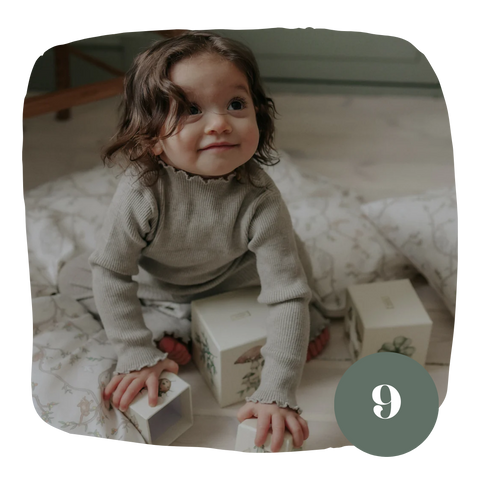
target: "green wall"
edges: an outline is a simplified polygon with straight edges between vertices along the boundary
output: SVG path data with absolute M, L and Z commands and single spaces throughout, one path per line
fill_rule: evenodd
M 255 53 L 266 88 L 272 92 L 371 94 L 377 95 L 388 94 L 441 96 L 441 89 L 437 78 L 426 57 L 407 41 L 394 37 L 376 35 L 357 32 L 343 32 L 321 29 L 277 29 L 255 30 L 214 30 L 224 35 L 241 41 L 249 46 Z M 135 55 L 144 48 L 162 37 L 154 32 L 138 32 L 91 38 L 71 44 L 79 49 L 124 71 L 128 69 Z M 55 89 L 53 51 L 49 50 L 35 63 L 29 85 L 29 91 L 51 91 Z M 70 63 L 73 86 L 109 79 L 112 75 L 73 56 Z

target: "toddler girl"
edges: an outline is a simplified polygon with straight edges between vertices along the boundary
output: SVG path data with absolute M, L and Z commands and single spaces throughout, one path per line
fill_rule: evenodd
M 60 289 L 82 301 L 92 313 L 98 314 L 118 355 L 116 370 L 103 395 L 123 412 L 142 388 L 147 387 L 150 405 L 157 405 L 158 380 L 162 371 L 178 372 L 178 365 L 189 362 L 190 301 L 244 287 L 261 286 L 258 301 L 269 305 L 266 344 L 261 351 L 265 361 L 259 387 L 238 412 L 239 421 L 252 417 L 258 417 L 256 443 L 260 447 L 272 427 L 272 451 L 279 451 L 286 427 L 292 434 L 295 446 L 300 447 L 309 434 L 295 397 L 305 361 L 319 354 L 328 337 L 327 323 L 318 310 L 316 295 L 311 289 L 312 281 L 311 266 L 302 244 L 294 233 L 288 211 L 276 186 L 260 165 L 271 165 L 275 161 L 273 144 L 275 107 L 262 88 L 257 65 L 251 51 L 241 44 L 208 32 L 189 32 L 178 37 L 156 43 L 138 56 L 126 77 L 122 118 L 117 134 L 104 152 L 104 161 L 116 161 L 118 153 L 128 161 L 104 222 L 101 238 L 88 263 L 85 256 L 68 263 L 60 272 Z

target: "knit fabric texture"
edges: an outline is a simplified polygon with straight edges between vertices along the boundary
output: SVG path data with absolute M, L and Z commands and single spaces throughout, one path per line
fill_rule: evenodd
M 106 216 L 97 247 L 90 257 L 95 301 L 106 332 L 118 355 L 118 361 L 115 373 L 126 373 L 154 365 L 167 356 L 156 347 L 152 332 L 145 326 L 139 298 L 183 303 L 247 286 L 261 285 L 258 301 L 269 306 L 267 322 L 267 341 L 261 351 L 265 360 L 259 388 L 246 401 L 273 403 L 300 411 L 295 395 L 305 362 L 309 335 L 309 302 L 312 295 L 300 257 L 289 213 L 278 189 L 269 176 L 255 163 L 250 182 L 238 179 L 235 172 L 224 178 L 204 179 L 162 163 L 163 167 L 158 181 L 151 187 L 144 186 L 136 174 L 129 169 L 123 174 Z

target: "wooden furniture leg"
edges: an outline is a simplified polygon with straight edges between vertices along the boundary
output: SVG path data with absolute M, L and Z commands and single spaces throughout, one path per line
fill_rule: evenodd
M 71 84 L 68 45 L 59 45 L 54 47 L 55 67 L 55 82 L 57 91 L 61 91 L 70 88 Z M 70 118 L 70 108 L 66 108 L 56 112 L 56 120 L 66 120 Z

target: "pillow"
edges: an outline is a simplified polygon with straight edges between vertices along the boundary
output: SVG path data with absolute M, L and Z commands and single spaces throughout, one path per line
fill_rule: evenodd
M 457 210 L 455 188 L 451 188 L 429 191 L 419 195 L 382 200 L 363 205 L 362 209 L 383 235 L 391 241 L 411 262 L 440 296 L 449 310 L 454 316 L 456 299 L 457 267 L 458 257 Z
M 286 153 L 282 152 L 280 163 L 275 166 L 266 168 L 267 173 L 271 176 L 280 190 L 290 212 L 294 228 L 305 245 L 307 251 L 311 257 L 316 291 L 320 297 L 324 315 L 333 318 L 345 316 L 346 290 L 349 285 L 414 277 L 416 271 L 406 257 L 381 235 L 362 213 L 360 202 L 352 191 L 336 184 L 327 178 L 311 172 L 303 172 L 295 166 Z

